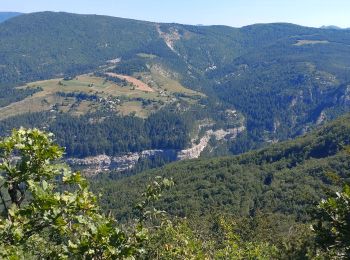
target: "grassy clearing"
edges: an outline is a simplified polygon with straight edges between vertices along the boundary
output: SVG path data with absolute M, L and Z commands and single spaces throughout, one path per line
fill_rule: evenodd
M 108 72 L 110 73 L 106 73 L 108 76 L 118 78 L 124 80 L 125 80 L 130 84 L 132 84 L 135 88 L 137 90 L 147 92 L 155 92 L 154 89 L 153 89 L 145 83 L 138 79 L 131 76 L 124 75 Z
M 29 83 L 21 88 L 31 87 L 35 88 L 39 86 L 42 90 L 18 102 L 13 103 L 0 109 L 0 120 L 16 115 L 30 112 L 53 111 L 68 113 L 78 116 L 90 112 L 94 112 L 104 107 L 111 100 L 119 100 L 119 102 L 115 102 L 112 108 L 108 104 L 108 109 L 122 115 L 134 114 L 143 118 L 161 107 L 176 100 L 174 93 L 180 93 L 188 95 L 181 98 L 191 103 L 196 102 L 191 96 L 205 95 L 185 88 L 178 82 L 163 75 L 156 70 L 152 70 L 152 72 L 147 74 L 134 75 L 136 78 L 138 75 L 142 82 L 152 87 L 152 91 L 145 91 L 137 88 L 131 83 L 126 86 L 121 86 L 113 82 L 108 81 L 101 77 L 97 77 L 90 74 L 80 75 L 70 80 L 65 80 L 62 78 L 40 81 Z M 78 100 L 73 94 L 83 93 L 98 98 L 95 100 Z M 150 101 L 145 105 L 142 101 Z
M 149 116 L 149 115 L 154 109 L 151 108 L 153 107 L 143 107 L 141 102 L 135 101 L 129 101 L 131 102 L 126 102 L 122 104 L 118 110 L 118 112 L 122 115 L 129 115 L 134 114 L 142 118 L 145 118 Z
M 47 111 L 51 109 L 52 109 L 52 104 L 61 103 L 65 100 L 63 99 L 65 98 L 53 95 L 44 95 L 44 93 L 38 92 L 32 96 L 18 102 L 13 103 L 5 107 L 0 108 L 0 120 L 2 120 L 9 117 L 26 113 L 33 112 Z
M 204 95 L 200 93 L 184 87 L 179 82 L 164 75 L 158 70 L 157 70 L 153 68 L 151 70 L 151 76 L 154 81 L 164 90 L 166 90 L 170 92 L 171 93 L 181 93 L 191 95 Z
M 138 73 L 133 76 L 139 77 L 156 91 L 163 96 L 167 95 L 169 98 L 175 94 L 184 94 L 190 97 L 199 96 L 204 97 L 204 94 L 187 88 L 180 84 L 180 82 L 174 79 L 172 75 L 167 75 L 167 72 L 163 71 L 158 67 L 151 67 L 150 72 L 148 73 Z
M 41 93 L 44 95 L 48 93 L 53 94 L 59 92 L 71 93 L 74 92 L 81 92 L 89 94 L 97 94 L 101 96 L 122 96 L 122 95 L 130 97 L 145 97 L 144 91 L 134 89 L 130 86 L 123 87 L 118 85 L 114 82 L 106 81 L 102 78 L 89 75 L 82 75 L 78 76 L 74 79 L 66 81 L 61 78 L 35 82 L 28 84 L 28 87 L 40 87 L 44 90 Z M 147 97 L 152 98 L 157 96 L 155 94 L 150 93 Z

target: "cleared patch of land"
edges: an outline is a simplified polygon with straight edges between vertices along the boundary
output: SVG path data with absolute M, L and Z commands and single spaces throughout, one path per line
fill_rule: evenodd
M 50 95 L 46 95 L 41 92 L 37 92 L 39 93 L 36 93 L 32 96 L 18 102 L 13 103 L 5 107 L 0 108 L 0 120 L 13 116 L 25 113 L 34 112 L 38 112 L 50 110 L 52 107 L 51 103 L 52 104 L 63 102 L 63 98 L 61 97 L 54 96 Z
M 125 80 L 130 83 L 136 86 L 137 89 L 143 91 L 150 92 L 154 92 L 154 90 L 146 84 L 140 80 L 137 79 L 131 76 L 123 75 L 109 72 L 105 74 L 112 77 L 116 77 L 120 79 Z
M 94 112 L 100 109 L 115 111 L 117 113 L 127 114 L 125 108 L 130 100 L 150 100 L 156 103 L 161 101 L 166 102 L 167 98 L 159 96 L 156 92 L 149 92 L 140 90 L 135 88 L 130 85 L 122 86 L 108 80 L 88 74 L 78 76 L 73 79 L 67 80 L 60 78 L 29 83 L 21 88 L 40 87 L 42 90 L 18 102 L 15 102 L 5 107 L 0 108 L 0 120 L 13 116 L 30 112 L 37 112 L 48 111 L 69 113 L 73 115 L 81 115 L 90 112 Z M 138 109 L 134 109 L 137 116 L 143 117 L 152 111 L 140 111 L 145 110 L 153 110 L 152 106 L 143 106 L 142 102 L 138 102 Z
M 0 108 L 0 120 L 13 116 L 30 112 L 40 112 L 45 111 L 69 113 L 77 116 L 91 112 L 101 110 L 114 112 L 123 115 L 135 114 L 137 116 L 144 118 L 161 107 L 177 100 L 180 98 L 189 102 L 196 102 L 195 96 L 204 95 L 186 88 L 174 79 L 167 78 L 156 70 L 152 70 L 152 72 L 147 74 L 140 74 L 132 76 L 121 75 L 117 74 L 119 79 L 125 80 L 126 84 L 119 84 L 102 77 L 98 77 L 91 74 L 80 75 L 68 80 L 61 78 L 46 80 L 29 83 L 19 88 L 35 88 L 39 87 L 42 90 L 18 102 L 15 102 L 5 107 Z M 181 93 L 185 96 L 177 97 L 174 93 Z M 107 73 L 110 77 L 115 74 Z
M 142 118 L 146 118 L 150 113 L 152 109 L 147 109 L 143 106 L 141 102 L 135 101 L 129 101 L 131 102 L 126 102 L 121 105 L 119 109 L 120 114 L 126 116 L 124 115 L 129 115 L 134 114 Z
M 110 95 L 115 96 L 119 96 L 124 95 L 132 97 L 139 97 L 144 96 L 144 91 L 139 91 L 138 89 L 134 89 L 130 86 L 120 86 L 114 82 L 108 81 L 103 78 L 86 74 L 78 76 L 71 80 L 64 80 L 61 78 L 35 82 L 27 84 L 28 87 L 40 87 L 44 90 L 38 93 L 52 93 L 63 92 L 67 93 L 76 92 L 80 92 L 94 94 L 98 94 L 102 96 L 106 96 Z
M 179 82 L 175 80 L 170 77 L 168 77 L 161 71 L 155 67 L 151 67 L 151 77 L 163 88 L 172 93 L 184 93 L 190 95 L 195 95 L 199 94 L 199 93 L 190 89 L 186 88 L 179 83 Z
M 161 93 L 178 94 L 184 94 L 190 96 L 188 97 L 199 96 L 204 97 L 204 94 L 187 88 L 180 84 L 180 82 L 173 78 L 176 78 L 176 75 L 171 75 L 171 73 L 165 70 L 158 66 L 153 66 L 150 68 L 150 72 L 144 73 L 139 73 L 135 76 L 141 77 L 143 81 L 150 85 L 154 89 Z
M 327 44 L 330 42 L 326 40 L 298 40 L 297 43 L 296 43 L 292 45 L 299 46 L 307 45 L 322 44 Z

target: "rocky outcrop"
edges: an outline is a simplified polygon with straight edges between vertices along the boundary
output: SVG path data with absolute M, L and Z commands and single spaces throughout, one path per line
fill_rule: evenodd
M 345 90 L 344 96 L 343 97 L 343 101 L 345 105 L 350 105 L 350 85 L 348 85 Z
M 157 156 L 161 156 L 170 153 L 172 151 L 156 150 L 145 150 L 145 151 L 133 153 L 128 153 L 123 155 L 117 156 L 97 155 L 97 156 L 82 158 L 70 158 L 66 160 L 69 165 L 76 168 L 81 168 L 83 173 L 86 175 L 93 175 L 113 170 L 115 172 L 121 172 L 129 170 L 135 167 L 135 166 L 139 161 L 141 159 L 151 159 Z
M 327 117 L 324 111 L 322 111 L 317 119 L 316 124 L 317 125 L 319 125 L 323 123 L 327 118 Z
M 178 53 L 175 49 L 175 42 L 181 39 L 181 35 L 179 34 L 178 29 L 173 27 L 169 28 L 169 32 L 163 32 L 161 29 L 160 25 L 157 24 L 156 27 L 159 35 L 164 41 L 169 48 L 174 52 L 178 54 Z
M 237 137 L 237 135 L 245 130 L 245 126 L 241 126 L 239 127 L 225 130 L 221 129 L 215 131 L 211 130 L 206 131 L 205 135 L 200 139 L 199 143 L 193 143 L 191 147 L 189 149 L 181 150 L 178 154 L 177 158 L 180 160 L 191 159 L 198 158 L 207 146 L 209 141 L 212 136 L 217 140 L 222 140 L 226 138 L 228 138 L 233 139 Z
M 113 171 L 114 172 L 124 172 L 133 169 L 141 159 L 151 159 L 156 157 L 171 158 L 172 161 L 198 158 L 209 143 L 210 138 L 214 137 L 216 140 L 233 139 L 237 137 L 237 135 L 245 130 L 244 125 L 239 127 L 230 129 L 220 129 L 215 131 L 211 129 L 206 131 L 204 136 L 196 144 L 195 140 L 192 140 L 192 146 L 187 149 L 178 151 L 172 150 L 146 150 L 141 152 L 129 153 L 118 156 L 99 155 L 85 158 L 70 158 L 66 159 L 67 163 L 74 168 L 81 170 L 84 175 L 95 175 L 100 173 Z M 200 129 L 205 126 L 200 125 Z M 204 125 L 208 127 L 208 124 Z
M 191 159 L 198 158 L 207 145 L 210 139 L 210 134 L 206 133 L 206 135 L 201 138 L 198 144 L 194 145 L 190 148 L 188 149 L 182 150 L 179 152 L 177 157 L 179 161 L 180 160 Z

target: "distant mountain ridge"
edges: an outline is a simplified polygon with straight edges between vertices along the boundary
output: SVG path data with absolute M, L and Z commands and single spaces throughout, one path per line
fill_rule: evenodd
M 15 12 L 0 12 L 0 23 L 5 21 L 11 18 L 21 15 L 23 13 Z

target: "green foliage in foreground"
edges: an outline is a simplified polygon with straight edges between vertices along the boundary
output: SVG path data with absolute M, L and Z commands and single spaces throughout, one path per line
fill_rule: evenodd
M 2 150 L 1 177 L 1 196 L 3 211 L 0 220 L 1 258 L 21 259 L 25 257 L 59 259 L 73 258 L 102 259 L 131 256 L 140 253 L 138 244 L 144 239 L 142 226 L 136 228 L 133 236 L 129 237 L 122 231 L 118 227 L 113 219 L 102 214 L 96 203 L 96 197 L 88 190 L 87 183 L 78 173 L 73 173 L 62 165 L 53 163 L 63 155 L 63 149 L 54 144 L 51 136 L 37 130 L 28 130 L 20 129 L 4 140 L 0 144 Z
M 317 234 L 317 242 L 321 248 L 327 252 L 334 259 L 350 259 L 350 186 L 345 185 L 343 192 L 337 192 L 335 197 L 331 197 L 321 202 L 318 207 L 319 209 L 319 218 L 318 223 L 313 226 L 313 227 Z
M 148 252 L 145 258 L 148 259 L 269 259 L 278 257 L 278 251 L 276 247 L 268 243 L 260 242 L 255 242 L 245 241 L 237 234 L 232 221 L 223 218 L 218 220 L 218 236 L 220 239 L 208 236 L 201 236 L 201 232 L 193 228 L 186 220 L 168 221 L 162 223 L 163 226 L 151 235 L 148 245 Z
M 153 201 L 159 199 L 163 190 L 172 185 L 172 181 L 158 178 L 147 187 L 143 201 L 137 205 L 138 215 L 137 221 L 122 230 L 115 220 L 102 214 L 96 202 L 96 198 L 88 189 L 86 180 L 78 173 L 73 173 L 63 165 L 54 162 L 63 155 L 63 149 L 53 143 L 52 135 L 47 134 L 36 129 L 30 130 L 21 129 L 13 131 L 12 136 L 6 138 L 0 142 L 1 154 L 1 185 L 0 196 L 1 202 L 0 233 L 0 257 L 4 259 L 130 259 L 138 258 L 145 259 L 155 258 L 160 259 L 208 259 L 212 257 L 223 259 L 231 258 L 236 259 L 242 258 L 263 259 L 274 252 L 274 248 L 270 248 L 268 244 L 245 244 L 226 227 L 227 233 L 218 247 L 215 241 L 198 239 L 195 234 L 184 221 L 174 224 L 165 217 L 165 213 L 152 207 Z
M 208 233 L 193 226 L 187 219 L 175 219 L 171 221 L 164 211 L 156 210 L 154 202 L 161 198 L 163 190 L 173 185 L 173 180 L 156 177 L 143 194 L 143 201 L 136 205 L 137 219 L 128 225 L 123 227 L 112 218 L 103 214 L 98 207 L 96 196 L 88 190 L 87 181 L 78 173 L 73 173 L 66 167 L 55 162 L 62 156 L 63 149 L 53 143 L 52 136 L 36 129 L 26 130 L 22 128 L 0 142 L 1 155 L 0 196 L 1 201 L 0 232 L 0 258 L 5 259 L 313 259 L 326 259 L 330 257 L 344 259 L 349 256 L 349 208 L 350 188 L 346 186 L 343 193 L 338 193 L 336 198 L 330 198 L 319 205 L 321 217 L 318 224 L 314 226 L 318 245 L 327 251 L 317 254 L 313 243 L 309 241 L 313 236 L 297 236 L 281 247 L 260 238 L 247 239 L 247 234 L 261 227 L 254 221 L 247 221 L 239 223 L 232 219 L 222 216 L 215 218 Z

